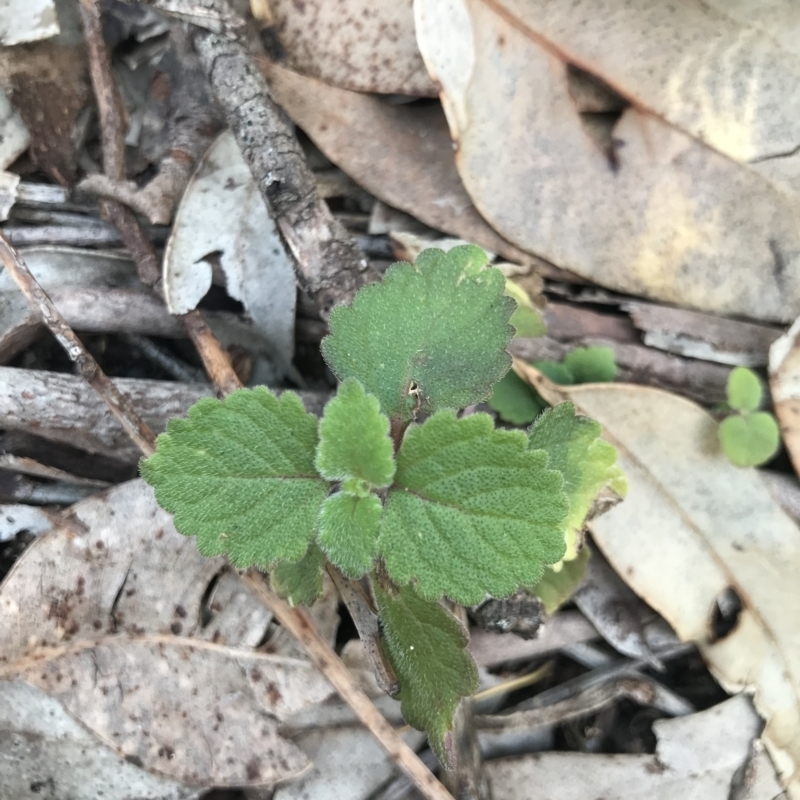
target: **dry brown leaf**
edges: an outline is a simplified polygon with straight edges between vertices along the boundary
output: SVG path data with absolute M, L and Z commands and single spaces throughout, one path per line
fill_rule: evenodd
M 623 384 L 590 384 L 569 387 L 557 386 L 523 362 L 515 361 L 514 370 L 551 403 L 571 400 L 580 412 L 601 422 L 605 438 L 617 447 L 621 466 L 631 486 L 625 501 L 590 523 L 594 539 L 617 572 L 642 597 L 666 618 L 684 641 L 696 641 L 710 669 L 728 691 L 752 690 L 756 707 L 767 722 L 762 736 L 791 798 L 800 798 L 800 601 L 800 530 L 775 502 L 755 470 L 735 468 L 720 451 L 715 420 L 705 410 L 691 402 L 659 390 Z M 742 608 L 731 631 L 718 639 L 714 634 L 714 619 L 734 591 Z
M 730 134 L 729 150 L 759 160 L 799 146 L 796 82 L 800 62 L 759 32 L 741 29 L 742 50 L 705 51 L 705 45 L 718 42 L 681 21 L 701 5 L 688 0 L 675 6 L 646 0 L 624 4 L 557 3 L 553 0 L 416 0 L 417 39 L 429 70 L 442 87 L 442 99 L 457 150 L 457 165 L 467 191 L 490 224 L 519 247 L 608 287 L 713 312 L 788 322 L 800 312 L 800 195 L 788 188 L 795 181 L 793 159 L 768 158 L 757 165 L 741 163 L 699 141 L 691 131 L 665 120 L 666 110 L 684 109 L 679 121 L 721 141 Z M 575 65 L 594 72 L 619 93 L 605 91 L 608 106 L 588 105 L 578 87 L 587 82 Z M 703 101 L 682 94 L 701 68 L 721 85 Z M 660 17 L 674 12 L 677 26 L 641 30 L 647 13 Z M 686 59 L 670 73 L 674 36 L 687 50 Z M 786 105 L 756 122 L 757 110 L 771 102 L 786 100 Z M 729 18 L 707 12 L 720 30 L 737 30 Z M 664 101 L 656 108 L 639 100 L 650 91 Z M 740 57 L 727 72 L 713 58 L 724 60 L 728 54 Z M 750 42 L 759 61 L 751 76 L 747 51 Z M 747 125 L 731 125 L 734 106 Z M 636 87 L 653 70 L 653 86 Z M 775 82 L 773 95 L 767 92 L 768 79 Z
M 262 64 L 268 81 L 276 100 L 293 120 L 307 133 L 326 156 L 365 189 L 388 204 L 407 212 L 431 227 L 479 245 L 512 261 L 524 262 L 528 257 L 496 233 L 479 214 L 463 187 L 454 164 L 452 146 L 441 110 L 438 106 L 391 105 L 376 98 L 330 86 L 274 65 Z
M 786 334 L 777 340 L 770 349 L 769 368 L 770 386 L 775 412 L 780 425 L 782 439 L 796 472 L 800 477 L 800 318 L 797 319 Z
M 270 6 L 278 40 L 285 53 L 287 65 L 299 72 L 342 88 L 365 92 L 430 96 L 435 96 L 436 90 L 428 75 L 417 47 L 412 7 L 413 0 L 392 1 L 354 0 L 332 3 L 327 0 L 271 0 Z
M 279 719 L 330 696 L 333 688 L 309 662 L 249 651 L 264 639 L 271 616 L 222 558 L 205 558 L 198 553 L 194 539 L 177 534 L 170 516 L 156 504 L 151 488 L 138 479 L 84 501 L 71 508 L 67 521 L 36 540 L 18 560 L 0 588 L 0 678 L 22 678 L 46 691 L 104 742 L 142 768 L 192 785 L 237 785 L 270 783 L 297 773 L 308 764 L 304 756 L 276 733 Z
M 0 677 L 24 680 L 49 694 L 107 745 L 133 763 L 155 773 L 189 784 L 203 786 L 238 786 L 268 784 L 299 774 L 310 764 L 304 753 L 278 733 L 278 721 L 306 706 L 326 699 L 334 690 L 308 662 L 265 655 L 172 636 L 111 636 L 93 640 L 77 641 L 61 647 L 33 650 L 25 657 L 0 669 Z

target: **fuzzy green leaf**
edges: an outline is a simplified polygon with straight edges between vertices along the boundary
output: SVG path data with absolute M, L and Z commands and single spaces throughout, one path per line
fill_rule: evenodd
M 733 416 L 723 420 L 719 427 L 719 437 L 723 450 L 730 461 L 736 466 L 745 467 L 757 466 L 766 462 L 776 455 L 780 446 L 780 430 L 774 417 L 766 411 Z
M 253 565 L 266 568 L 280 560 L 297 561 L 303 557 L 316 530 L 317 517 L 329 487 L 314 469 L 314 455 L 317 443 L 317 419 L 306 412 L 296 394 L 287 391 L 279 399 L 263 386 L 253 390 L 239 389 L 222 401 L 202 399 L 189 410 L 188 418 L 169 421 L 166 432 L 158 436 L 156 453 L 141 464 L 141 476 L 154 487 L 159 505 L 173 513 L 176 529 L 187 535 L 196 535 L 199 552 L 209 556 L 227 554 L 238 568 Z
M 512 424 L 521 426 L 531 423 L 546 406 L 539 396 L 522 380 L 513 371 L 509 371 L 504 377 L 493 386 L 493 392 L 488 402 L 489 406 L 495 411 L 501 419 Z
M 510 594 L 520 587 L 534 585 L 542 576 L 544 565 L 557 562 L 564 554 L 563 523 L 567 508 L 560 473 L 546 468 L 546 453 L 528 451 L 524 432 L 495 430 L 488 414 L 474 414 L 459 420 L 452 411 L 440 411 L 422 425 L 409 428 L 400 450 L 394 485 L 389 490 L 380 530 L 378 548 L 391 578 L 398 584 L 414 583 L 419 594 L 430 600 L 445 595 L 466 606 L 482 601 L 486 593 L 499 598 Z
M 376 488 L 386 487 L 391 483 L 395 470 L 392 441 L 389 437 L 389 419 L 381 413 L 378 399 L 366 393 L 362 385 L 355 378 L 348 378 L 339 386 L 337 394 L 326 406 L 319 427 L 320 439 L 315 460 L 316 468 L 323 477 L 333 481 L 351 481 L 354 486 L 360 481 Z
M 270 580 L 273 590 L 288 601 L 292 606 L 303 605 L 312 605 L 315 600 L 323 595 L 323 576 L 325 565 L 325 555 L 313 542 L 303 558 L 297 562 L 279 562 L 270 573 Z
M 763 390 L 760 379 L 752 370 L 742 367 L 737 367 L 730 372 L 726 389 L 728 402 L 731 408 L 745 412 L 757 410 L 761 406 Z
M 601 382 L 611 382 L 615 379 L 617 370 L 612 349 L 608 347 L 581 347 L 570 351 L 564 358 L 562 363 L 572 376 L 572 384 L 578 384 Z
M 527 292 L 511 280 L 507 278 L 505 293 L 517 302 L 517 307 L 509 321 L 516 331 L 516 337 L 541 337 L 548 331 L 542 314 L 533 304 Z
M 382 510 L 381 499 L 372 493 L 360 498 L 343 492 L 329 496 L 324 503 L 321 514 L 318 541 L 332 563 L 350 578 L 359 578 L 372 567 Z
M 571 598 L 577 588 L 583 580 L 590 556 L 590 550 L 585 545 L 579 552 L 576 558 L 562 562 L 559 569 L 547 567 L 542 578 L 530 591 L 539 597 L 547 614 L 553 614 L 557 609 Z
M 575 382 L 574 376 L 562 363 L 548 360 L 535 361 L 533 365 L 549 379 L 554 382 L 561 385 L 573 385 Z
M 461 698 L 471 696 L 478 689 L 478 676 L 476 667 L 466 648 L 468 637 L 462 625 L 437 602 L 423 599 L 408 586 L 390 594 L 375 583 L 375 594 L 384 637 L 384 647 L 399 679 L 401 708 L 404 718 L 413 727 L 427 732 L 430 744 L 442 764 L 452 767 L 452 740 L 453 718 Z
M 417 411 L 432 412 L 442 408 L 462 408 L 489 398 L 492 383 L 503 377 L 512 360 L 505 350 L 515 330 L 507 323 L 514 309 L 514 301 L 504 295 L 504 276 L 496 269 L 488 268 L 486 254 L 475 246 L 459 246 L 446 253 L 437 249 L 425 250 L 413 264 L 401 263 L 391 266 L 381 283 L 364 287 L 356 296 L 351 306 L 337 306 L 330 316 L 330 334 L 322 341 L 322 354 L 338 378 L 356 377 L 368 392 L 378 397 L 383 412 L 401 422 L 409 422 Z
M 624 475 L 616 464 L 617 454 L 613 446 L 600 439 L 601 427 L 597 422 L 587 417 L 575 414 L 575 406 L 571 403 L 563 403 L 555 407 L 545 410 L 538 418 L 529 433 L 529 447 L 535 451 L 545 451 L 547 455 L 547 466 L 560 472 L 564 479 L 564 489 L 569 502 L 569 512 L 565 520 L 564 531 L 567 543 L 567 559 L 575 558 L 577 539 L 583 528 L 592 503 L 600 490 L 608 486 L 620 491 L 625 490 Z

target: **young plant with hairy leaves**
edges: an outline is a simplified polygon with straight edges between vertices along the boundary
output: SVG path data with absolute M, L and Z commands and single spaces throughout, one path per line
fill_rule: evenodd
M 351 306 L 334 309 L 321 353 L 341 383 L 319 420 L 305 412 L 297 396 L 288 391 L 279 397 L 264 387 L 240 390 L 221 401 L 206 399 L 195 405 L 184 420 L 173 420 L 159 438 L 156 453 L 142 463 L 142 473 L 183 534 L 196 536 L 200 551 L 208 555 L 227 554 L 234 564 L 270 570 L 272 586 L 292 603 L 312 603 L 321 593 L 324 570 L 335 569 L 370 586 L 381 625 L 383 651 L 398 676 L 403 713 L 411 724 L 425 730 L 440 761 L 450 767 L 453 719 L 460 700 L 477 690 L 477 670 L 466 648 L 467 632 L 441 601 L 474 604 L 488 596 L 501 597 L 542 581 L 546 568 L 564 558 L 568 533 L 580 520 L 597 489 L 597 476 L 611 467 L 613 448 L 596 446 L 596 429 L 583 433 L 584 419 L 561 413 L 553 433 L 538 425 L 529 433 L 497 429 L 486 413 L 458 417 L 458 411 L 487 400 L 512 363 L 506 349 L 515 331 L 509 321 L 516 308 L 500 272 L 488 266 L 484 251 L 464 245 L 448 252 L 424 251 L 415 262 L 394 264 L 381 282 L 360 290 Z

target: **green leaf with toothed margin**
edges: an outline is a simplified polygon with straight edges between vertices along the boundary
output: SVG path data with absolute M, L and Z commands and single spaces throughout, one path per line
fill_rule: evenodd
M 318 546 L 312 543 L 303 558 L 297 562 L 279 562 L 270 573 L 270 582 L 274 591 L 289 602 L 291 606 L 304 605 L 311 605 L 323 594 L 323 575 L 325 567 L 325 556 Z
M 322 341 L 322 353 L 329 366 L 341 380 L 354 376 L 378 400 L 384 413 L 401 424 L 409 422 L 419 410 L 426 413 L 445 408 L 459 409 L 488 399 L 492 385 L 508 371 L 512 360 L 505 351 L 515 331 L 509 323 L 516 302 L 504 295 L 505 279 L 500 271 L 489 267 L 485 252 L 471 245 L 456 247 L 447 252 L 432 248 L 421 253 L 414 264 L 398 263 L 389 268 L 382 281 L 359 290 L 351 306 L 339 306 L 330 314 L 330 334 Z
M 382 510 L 381 499 L 372 493 L 362 497 L 340 492 L 328 497 L 323 505 L 319 525 L 318 542 L 332 563 L 349 578 L 359 578 L 371 569 L 376 549 L 377 536 Z
M 209 398 L 200 400 L 189 411 L 187 419 L 172 419 L 157 441 L 156 453 L 141 463 L 141 476 L 153 486 L 158 504 L 174 514 L 175 527 L 183 534 L 196 536 L 198 549 L 206 556 L 227 554 L 236 567 L 256 566 L 266 568 L 280 560 L 297 561 L 303 557 L 316 531 L 318 515 L 329 486 L 315 471 L 314 456 L 317 443 L 317 419 L 306 411 L 297 395 L 288 391 L 279 398 L 264 387 L 237 390 L 222 401 Z
M 339 385 L 337 395 L 326 405 L 319 427 L 320 440 L 317 449 L 315 464 L 321 476 L 333 481 L 348 481 L 354 488 L 366 483 L 366 489 L 387 487 L 391 483 L 395 470 L 392 441 L 389 437 L 390 420 L 381 412 L 377 398 L 366 393 L 362 385 L 355 378 L 349 378 Z
M 529 447 L 535 451 L 544 451 L 547 455 L 547 466 L 562 473 L 564 480 L 564 488 L 569 504 L 569 512 L 563 523 L 567 546 L 566 559 L 573 559 L 577 554 L 577 542 L 593 502 L 600 491 L 608 486 L 621 496 L 628 490 L 624 475 L 616 464 L 617 454 L 615 447 L 600 439 L 601 427 L 599 423 L 587 417 L 576 414 L 574 405 L 568 401 L 546 410 L 539 416 L 529 432 Z
M 546 453 L 527 450 L 527 438 L 522 431 L 496 430 L 487 414 L 474 414 L 458 420 L 452 411 L 439 411 L 420 426 L 409 428 L 398 455 L 395 482 L 389 490 L 379 533 L 378 550 L 394 583 L 402 585 L 413 583 L 420 596 L 431 600 L 445 595 L 464 605 L 477 604 L 487 593 L 498 598 L 509 595 L 521 587 L 533 585 L 541 578 L 545 565 L 559 561 L 564 553 L 563 524 L 567 509 L 560 473 L 546 468 Z
M 396 672 L 400 685 L 399 699 L 403 716 L 410 725 L 428 734 L 430 744 L 441 763 L 447 768 L 452 767 L 452 744 L 449 740 L 453 727 L 453 719 L 461 698 L 472 696 L 478 687 L 477 667 L 466 649 L 468 638 L 466 630 L 439 602 L 422 599 L 410 586 L 389 591 L 382 588 L 378 579 L 373 587 L 382 628 L 384 648 Z
M 564 561 L 555 569 L 551 567 L 547 567 L 541 580 L 534 586 L 529 591 L 539 597 L 547 614 L 552 614 L 572 597 L 584 578 L 590 556 L 590 549 L 585 545 L 579 552 L 576 558 L 569 561 Z

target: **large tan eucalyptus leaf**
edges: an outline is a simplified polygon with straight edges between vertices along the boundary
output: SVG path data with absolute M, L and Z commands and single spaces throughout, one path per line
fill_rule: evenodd
M 500 236 L 481 216 L 464 188 L 453 161 L 453 150 L 442 111 L 438 106 L 393 105 L 376 98 L 328 85 L 273 64 L 264 63 L 263 68 L 273 96 L 290 117 L 304 130 L 325 155 L 362 187 L 389 205 L 408 213 L 429 226 L 478 245 L 517 263 L 525 261 L 526 255 Z
M 782 439 L 796 472 L 800 477 L 800 318 L 798 318 L 785 334 L 772 344 L 769 353 L 769 366 L 770 388 L 774 409 L 780 425 Z
M 310 663 L 171 636 L 112 636 L 36 650 L 12 664 L 0 666 L 0 679 L 22 679 L 46 692 L 110 748 L 145 770 L 194 786 L 236 786 L 272 784 L 302 772 L 310 765 L 306 756 L 278 732 L 279 720 L 332 694 L 333 689 Z
M 435 96 L 436 90 L 428 75 L 418 50 L 414 30 L 412 0 L 344 0 L 335 3 L 329 0 L 270 0 L 269 4 L 278 40 L 284 51 L 287 64 L 298 72 L 342 88 L 366 92 Z
M 754 469 L 737 469 L 721 454 L 715 421 L 701 406 L 658 389 L 622 384 L 589 384 L 569 387 L 557 386 L 521 361 L 515 361 L 514 370 L 552 404 L 570 399 L 580 412 L 601 422 L 604 438 L 616 446 L 630 489 L 624 501 L 589 524 L 595 540 L 615 569 L 633 589 L 668 620 L 682 639 L 696 642 L 711 671 L 728 691 L 753 691 L 755 706 L 767 722 L 762 735 L 791 799 L 800 798 L 800 581 L 800 530 L 774 500 Z M 740 599 L 741 611 L 731 632 L 716 639 L 713 624 L 719 607 L 732 597 L 731 591 Z
M 39 537 L 15 564 L 0 587 L 0 680 L 24 680 L 48 693 L 100 740 L 91 760 L 106 764 L 111 757 L 100 752 L 105 745 L 139 768 L 192 786 L 270 784 L 305 770 L 308 759 L 278 733 L 278 720 L 331 696 L 333 689 L 309 662 L 253 650 L 265 637 L 272 616 L 223 559 L 200 556 L 193 538 L 177 534 L 170 516 L 157 505 L 151 487 L 137 479 L 90 498 L 65 511 L 65 522 Z M 322 611 L 336 634 L 336 598 L 313 606 L 312 615 Z M 13 743 L 0 738 L 0 759 L 17 757 Z M 285 645 L 269 640 L 273 653 L 285 651 Z
M 456 162 L 465 188 L 488 223 L 519 247 L 608 287 L 721 314 L 739 314 L 759 319 L 789 321 L 800 311 L 800 170 L 794 162 L 800 137 L 797 91 L 800 60 L 769 36 L 691 0 L 668 4 L 645 0 L 628 3 L 559 3 L 554 0 L 415 0 L 418 42 L 430 73 L 442 86 L 441 97 L 457 149 Z

